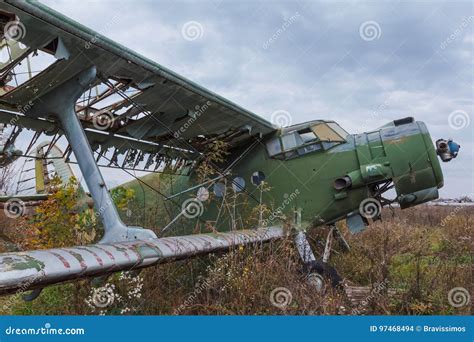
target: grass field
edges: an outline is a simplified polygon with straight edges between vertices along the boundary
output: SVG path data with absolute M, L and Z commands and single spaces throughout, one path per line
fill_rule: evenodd
M 336 246 L 330 260 L 343 278 L 345 286 L 365 286 L 368 290 L 366 297 L 356 303 L 352 302 L 343 289 L 334 289 L 327 285 L 323 293 L 317 293 L 314 288 L 305 281 L 305 274 L 292 241 L 281 241 L 262 246 L 239 248 L 222 255 L 215 255 L 152 267 L 144 270 L 139 274 L 128 273 L 111 277 L 106 285 L 114 294 L 114 302 L 104 308 L 95 306 L 91 299 L 94 292 L 89 280 L 46 288 L 34 302 L 25 302 L 17 295 L 0 298 L 0 309 L 2 314 L 138 314 L 152 315 L 192 314 L 285 315 L 356 314 L 443 315 L 472 314 L 471 304 L 462 298 L 448 298 L 458 288 L 466 289 L 468 295 L 472 293 L 473 275 L 473 229 L 474 207 L 442 207 L 425 205 L 402 211 L 398 209 L 384 211 L 383 220 L 373 224 L 360 234 L 351 235 L 342 222 L 339 226 L 351 246 L 351 252 L 342 253 Z M 311 242 L 316 251 L 321 252 L 323 239 L 327 233 L 326 228 L 313 230 L 310 234 Z

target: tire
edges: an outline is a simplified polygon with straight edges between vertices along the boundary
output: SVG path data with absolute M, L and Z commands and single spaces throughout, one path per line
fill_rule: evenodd
M 337 288 L 342 285 L 342 279 L 335 268 L 328 264 L 321 261 L 311 261 L 307 266 L 307 273 L 310 274 L 315 272 L 319 274 L 324 278 L 330 280 L 332 287 Z

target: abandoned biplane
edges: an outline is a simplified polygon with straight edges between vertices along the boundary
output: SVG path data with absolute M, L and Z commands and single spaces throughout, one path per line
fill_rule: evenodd
M 444 180 L 437 154 L 446 162 L 455 157 L 460 147 L 451 141 L 438 140 L 435 147 L 424 123 L 409 117 L 393 121 L 373 131 L 361 134 L 349 134 L 334 121 L 318 120 L 281 128 L 85 27 L 37 2 L 8 0 L 0 4 L 2 43 L 9 53 L 8 61 L 1 65 L 0 123 L 11 128 L 11 133 L 2 146 L 3 164 L 26 155 L 41 134 L 53 136 L 52 142 L 65 135 L 68 145 L 63 155 L 66 160 L 76 159 L 105 229 L 102 239 L 95 245 L 0 254 L 0 295 L 34 289 L 33 298 L 45 286 L 86 277 L 98 277 L 120 271 L 142 268 L 159 263 L 228 249 L 236 245 L 273 240 L 289 235 L 293 236 L 302 260 L 319 285 L 323 276 L 328 276 L 335 285 L 341 279 L 327 263 L 333 237 L 348 247 L 334 223 L 345 218 L 352 232 L 359 232 L 368 222 L 380 218 L 381 207 L 397 202 L 403 209 L 435 199 Z M 174 222 L 180 217 L 202 222 L 213 221 L 219 233 L 160 237 L 152 230 L 126 226 L 120 218 L 100 171 L 100 166 L 179 174 L 172 193 L 166 194 L 166 200 L 177 208 L 176 218 L 161 225 L 161 231 L 172 232 Z M 219 140 L 227 146 L 225 160 L 214 163 L 214 174 L 204 181 L 195 172 L 203 161 L 210 146 Z M 331 226 L 323 256 L 317 259 L 306 238 L 306 229 L 318 226 Z M 243 227 L 244 218 L 252 207 L 263 205 L 275 209 L 270 217 L 260 216 L 256 227 Z M 41 57 L 49 62 L 37 73 L 27 70 L 28 77 L 21 80 L 17 68 Z M 34 131 L 33 138 L 28 148 L 20 153 L 15 147 L 15 141 L 22 131 Z M 247 198 L 229 209 L 228 191 Z M 391 189 L 397 194 L 392 200 L 383 195 Z

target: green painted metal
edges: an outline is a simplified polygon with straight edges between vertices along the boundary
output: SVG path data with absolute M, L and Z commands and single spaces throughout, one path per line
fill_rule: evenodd
M 247 183 L 245 189 L 250 196 L 258 200 L 260 196 L 260 188 L 250 183 L 252 173 L 259 171 L 266 175 L 265 182 L 270 190 L 262 193 L 262 201 L 268 208 L 280 208 L 285 217 L 291 222 L 295 211 L 301 211 L 302 228 L 329 224 L 345 218 L 349 215 L 358 213 L 361 202 L 368 198 L 375 196 L 377 187 L 389 181 L 393 181 L 397 198 L 402 208 L 420 204 L 438 197 L 437 189 L 443 187 L 443 177 L 433 142 L 424 123 L 415 121 L 401 125 L 387 125 L 372 132 L 347 136 L 345 142 L 327 149 L 318 150 L 286 160 L 281 160 L 269 156 L 265 144 L 275 136 L 265 139 L 245 158 L 232 168 L 229 180 L 235 177 L 243 177 Z M 203 221 L 214 221 L 223 202 L 218 197 L 204 203 L 204 213 L 199 219 Z M 249 216 L 251 210 L 259 203 L 249 198 L 247 204 L 237 205 L 236 213 L 245 221 Z M 221 210 L 218 227 L 222 229 L 231 229 L 230 216 Z M 334 185 L 335 180 L 347 176 L 353 182 L 346 188 L 337 190 Z M 181 181 L 179 190 L 196 184 L 196 179 L 191 177 Z M 243 149 L 233 150 L 229 160 L 236 158 Z M 285 133 L 279 132 L 276 137 Z M 186 195 L 182 200 L 190 197 Z

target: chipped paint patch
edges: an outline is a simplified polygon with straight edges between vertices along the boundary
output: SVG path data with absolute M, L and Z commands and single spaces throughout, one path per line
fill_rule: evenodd
M 109 258 L 113 261 L 115 261 L 115 258 L 113 254 L 106 249 L 104 248 L 102 248 L 96 245 L 88 247 L 91 248 L 95 248 L 100 250 L 106 253 Z
M 117 245 L 110 245 L 114 248 L 119 252 L 121 252 L 126 256 L 127 260 L 131 260 L 129 255 L 127 251 L 127 248 Z
M 77 249 L 85 251 L 93 255 L 101 267 L 102 266 L 104 265 L 104 264 L 102 259 L 93 251 L 88 248 L 84 247 L 77 247 Z
M 65 252 L 66 252 L 74 257 L 79 263 L 82 270 L 83 271 L 87 270 L 87 266 L 82 256 L 82 255 L 71 250 L 67 250 L 66 248 Z
M 7 256 L 3 257 L 0 262 L 0 271 L 4 272 L 12 270 L 21 270 L 34 269 L 40 271 L 44 269 L 45 265 L 44 263 L 28 255 L 12 255 Z
M 0 295 L 37 288 L 85 277 L 96 277 L 114 272 L 135 269 L 194 256 L 208 254 L 213 252 L 231 248 L 242 244 L 268 241 L 285 236 L 285 231 L 281 228 L 274 227 L 252 231 L 237 231 L 225 233 L 195 235 L 138 241 L 117 243 L 102 245 L 81 246 L 70 248 L 62 248 L 15 253 L 0 254 Z M 110 263 L 99 251 L 105 252 L 113 260 L 118 259 L 121 263 Z M 89 253 L 93 255 L 99 264 L 98 267 Z M 121 254 L 127 256 L 127 261 Z

